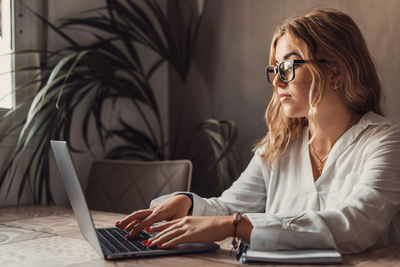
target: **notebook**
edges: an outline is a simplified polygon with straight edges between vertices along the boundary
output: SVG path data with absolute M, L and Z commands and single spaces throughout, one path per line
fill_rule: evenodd
M 239 248 L 237 257 L 240 262 L 245 263 L 254 263 L 258 262 L 267 263 L 295 264 L 339 264 L 342 259 L 340 253 L 333 249 L 314 249 L 275 251 L 260 251 L 252 250 L 245 244 L 241 243 Z
M 101 256 L 108 260 L 113 259 L 132 257 L 136 257 L 155 256 L 177 254 L 212 251 L 220 247 L 214 243 L 187 243 L 178 245 L 171 249 L 149 248 L 141 243 L 141 241 L 148 239 L 156 233 L 148 233 L 144 230 L 133 239 L 126 239 L 124 235 L 128 234 L 125 230 L 114 227 L 104 228 L 95 228 L 78 178 L 65 141 L 55 141 L 51 140 L 51 145 L 64 185 L 80 230 L 83 235 L 86 239 Z

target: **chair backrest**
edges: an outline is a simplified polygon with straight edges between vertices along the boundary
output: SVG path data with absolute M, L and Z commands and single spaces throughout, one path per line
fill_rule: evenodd
M 140 161 L 108 160 L 95 160 L 92 166 L 86 192 L 87 201 L 90 209 L 123 213 L 130 213 L 136 210 L 141 209 L 148 208 L 151 200 L 159 196 L 179 191 L 190 191 L 192 168 L 192 163 L 188 160 L 160 161 L 152 161 L 148 162 Z

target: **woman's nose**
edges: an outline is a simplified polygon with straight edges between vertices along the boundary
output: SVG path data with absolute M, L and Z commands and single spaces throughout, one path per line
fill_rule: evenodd
M 287 84 L 287 83 L 282 81 L 279 74 L 277 74 L 274 79 L 273 81 L 273 85 L 274 87 L 278 87 L 282 88 L 286 86 Z

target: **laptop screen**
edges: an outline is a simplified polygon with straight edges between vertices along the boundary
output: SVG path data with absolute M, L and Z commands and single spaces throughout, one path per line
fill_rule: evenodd
M 63 182 L 75 216 L 80 230 L 89 243 L 93 246 L 100 255 L 103 255 L 100 243 L 98 239 L 88 206 L 87 204 L 78 178 L 71 158 L 68 149 L 66 141 L 55 141 L 51 140 L 51 145 Z

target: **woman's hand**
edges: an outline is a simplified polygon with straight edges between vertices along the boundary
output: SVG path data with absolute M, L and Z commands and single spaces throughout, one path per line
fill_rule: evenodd
M 153 207 L 149 209 L 139 210 L 134 212 L 119 222 L 115 223 L 117 227 L 124 229 L 128 231 L 134 227 L 134 229 L 126 236 L 129 238 L 134 236 L 141 231 L 147 227 L 151 226 L 155 223 L 165 220 L 169 221 L 184 217 L 186 216 L 192 204 L 191 200 L 188 196 L 184 195 L 176 195 L 167 199 L 163 202 L 158 205 Z
M 232 234 L 232 223 L 233 221 L 232 216 L 188 216 L 151 227 L 146 231 L 151 232 L 159 232 L 156 236 L 149 239 L 145 244 L 150 247 L 157 246 L 161 248 L 167 248 L 175 246 L 182 243 L 191 242 L 213 242 L 222 240 L 228 237 Z

